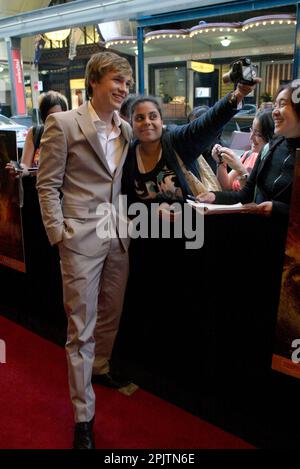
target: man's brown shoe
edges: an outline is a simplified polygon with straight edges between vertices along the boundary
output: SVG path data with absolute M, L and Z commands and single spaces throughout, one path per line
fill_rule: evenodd
M 117 389 L 127 386 L 131 383 L 131 381 L 120 378 L 109 372 L 108 373 L 97 375 L 92 375 L 92 383 L 95 384 L 100 384 L 107 387 Z

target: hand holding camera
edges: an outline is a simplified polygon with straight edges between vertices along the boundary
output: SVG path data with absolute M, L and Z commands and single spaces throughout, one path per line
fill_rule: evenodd
M 230 69 L 222 78 L 224 83 L 232 82 L 232 83 L 236 84 L 236 89 L 234 93 L 237 98 L 239 103 L 245 96 L 251 92 L 256 84 L 261 82 L 261 78 L 257 77 L 257 67 L 251 63 L 251 59 L 243 57 L 233 62 Z
M 215 161 L 219 164 L 221 164 L 223 163 L 222 152 L 222 146 L 218 144 L 215 144 L 212 150 L 212 156 Z
M 9 165 L 12 170 L 13 168 L 13 171 L 21 173 L 23 170 L 23 169 L 19 163 L 19 162 L 12 160 L 11 160 L 9 164 L 7 166 Z
M 236 171 L 243 173 L 247 172 L 245 167 L 242 164 L 239 157 L 238 157 L 232 149 L 225 147 L 221 147 L 220 152 L 221 160 L 222 158 L 222 163 L 226 163 L 230 168 Z
M 14 179 L 19 177 L 20 173 L 22 173 L 22 168 L 20 167 L 18 162 L 16 161 L 11 160 L 10 162 L 6 164 L 5 168 L 8 172 L 10 177 Z
M 224 74 L 222 78 L 224 83 L 228 83 L 231 82 L 236 84 L 238 83 L 251 86 L 255 85 L 257 76 L 257 67 L 252 64 L 250 58 L 241 58 L 231 64 L 231 69 L 225 74 Z
M 26 176 L 31 175 L 35 175 L 37 171 L 37 168 L 28 168 L 25 164 L 17 162 L 17 161 L 12 160 L 8 163 L 7 163 L 5 168 L 9 173 L 9 175 L 13 178 L 17 178 Z

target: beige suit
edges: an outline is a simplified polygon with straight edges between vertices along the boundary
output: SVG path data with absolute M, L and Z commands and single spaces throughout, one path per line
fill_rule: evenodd
M 121 162 L 113 175 L 110 171 L 87 106 L 84 105 L 75 110 L 53 114 L 48 117 L 41 144 L 40 163 L 37 180 L 37 185 L 43 221 L 51 244 L 58 244 L 60 253 L 65 308 L 68 319 L 68 330 L 66 348 L 69 372 L 69 381 L 76 422 L 89 421 L 93 418 L 95 410 L 95 398 L 91 382 L 92 369 L 97 373 L 103 373 L 109 370 L 108 363 L 119 324 L 128 273 L 128 238 L 98 238 L 95 227 L 108 222 L 104 215 L 97 215 L 96 210 L 99 204 L 117 204 L 121 188 L 122 168 L 127 154 L 129 141 L 131 137 L 131 127 L 123 120 L 121 124 L 121 130 L 124 140 Z

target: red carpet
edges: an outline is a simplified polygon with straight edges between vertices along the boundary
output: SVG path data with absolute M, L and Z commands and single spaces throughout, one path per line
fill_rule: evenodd
M 0 363 L 0 449 L 58 449 L 71 447 L 73 434 L 73 417 L 68 393 L 66 361 L 64 350 L 0 316 L 0 338 L 6 342 L 6 363 Z M 140 389 L 128 398 L 117 391 L 95 386 L 97 401 L 95 428 L 97 449 L 155 449 L 181 449 L 249 449 L 254 447 L 242 440 Z

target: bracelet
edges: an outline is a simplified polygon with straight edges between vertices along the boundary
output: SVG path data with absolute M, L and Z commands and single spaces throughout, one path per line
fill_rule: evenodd
M 231 92 L 228 96 L 228 101 L 232 106 L 233 108 L 237 108 L 238 103 L 237 100 L 237 96 L 233 93 L 235 92 Z
M 245 173 L 240 176 L 238 178 L 239 181 L 246 181 L 249 175 L 248 173 Z

